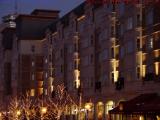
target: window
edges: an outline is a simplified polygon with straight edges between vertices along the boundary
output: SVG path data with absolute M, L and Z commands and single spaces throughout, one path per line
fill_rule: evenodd
M 68 45 L 68 53 L 72 53 L 72 49 L 73 51 L 72 46 L 72 45 Z
M 63 59 L 63 49 L 61 49 L 60 54 Z
M 153 9 L 149 11 L 146 16 L 146 25 L 154 24 L 153 23 Z
M 91 40 L 90 44 L 93 45 L 94 43 L 94 39 L 92 34 L 91 36 Z
M 120 57 L 123 58 L 125 54 L 124 51 L 125 51 L 123 46 L 121 46 L 120 51 Z
M 134 49 L 133 46 L 133 42 L 131 41 L 127 43 L 127 53 L 132 53 Z
M 90 57 L 89 59 L 90 56 L 85 56 L 84 58 L 83 56 L 82 62 L 83 66 L 85 66 L 89 65 L 90 61 Z
M 61 65 L 61 73 L 63 73 L 63 65 Z
M 137 14 L 137 26 L 140 26 L 141 24 L 140 18 L 140 14 Z
M 69 71 L 72 70 L 72 65 L 73 67 L 72 62 L 70 62 L 68 68 Z
M 82 44 L 82 48 L 85 48 L 89 46 L 89 42 L 88 38 L 84 39 L 83 38 Z
M 114 36 L 115 34 L 115 26 L 112 25 L 111 28 L 111 36 Z
M 148 48 L 149 50 L 153 48 L 153 37 L 149 37 L 148 40 Z
M 32 75 L 32 80 L 34 80 L 35 79 L 34 72 Z
M 47 89 L 45 89 L 44 93 L 45 91 L 45 95 L 47 95 Z
M 50 44 L 52 44 L 52 36 L 50 34 L 49 37 Z
M 98 61 L 101 62 L 107 59 L 108 57 L 108 51 L 109 50 L 105 49 L 99 53 L 98 57 Z
M 113 84 L 114 82 L 114 73 L 112 71 L 111 76 L 111 80 Z
M 139 51 L 140 47 L 140 40 L 141 39 L 137 38 L 136 45 L 136 46 Z
M 30 96 L 33 96 L 31 97 L 35 96 L 35 89 L 31 89 L 30 92 Z
M 34 52 L 35 52 L 35 46 L 33 44 L 31 47 L 31 51 Z
M 127 20 L 127 30 L 129 30 L 133 28 L 133 18 L 131 17 L 130 16 Z
M 52 62 L 52 55 L 49 55 L 49 62 Z
M 108 101 L 106 105 L 106 110 L 105 111 L 107 115 L 109 114 L 109 110 L 112 110 L 114 106 L 114 102 L 112 101 Z
M 48 73 L 46 71 L 45 76 L 47 79 L 48 77 Z
M 111 58 L 114 58 L 114 47 L 112 47 L 111 50 Z
M 140 67 L 138 66 L 136 71 L 137 73 L 137 77 L 139 80 L 140 76 Z
M 92 53 L 90 56 L 90 63 L 93 63 L 94 59 L 93 61 L 94 58 Z
M 33 60 L 31 64 L 32 64 L 32 68 L 35 64 Z
M 120 27 L 120 35 L 123 35 L 124 33 L 124 24 L 121 24 Z
M 125 6 L 124 2 L 121 2 L 119 8 L 120 15 L 123 15 L 124 14 Z

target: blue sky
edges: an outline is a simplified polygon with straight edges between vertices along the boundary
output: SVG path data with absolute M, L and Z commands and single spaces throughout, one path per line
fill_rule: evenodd
M 19 13 L 29 13 L 35 9 L 52 9 L 52 10 L 56 9 L 61 11 L 60 15 L 62 16 L 71 10 L 78 5 L 84 1 L 85 0 L 17 0 L 18 12 Z M 0 17 L 1 17 L 10 13 L 14 13 L 15 10 L 14 9 L 15 7 L 14 6 L 15 0 L 0 0 Z

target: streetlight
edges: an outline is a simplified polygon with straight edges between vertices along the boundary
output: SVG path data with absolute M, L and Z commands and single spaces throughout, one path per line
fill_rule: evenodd
M 47 107 L 42 107 L 41 110 L 41 114 L 45 114 L 47 111 Z
M 18 120 L 20 115 L 21 115 L 21 111 L 19 110 L 16 111 L 16 116 L 17 118 L 16 119 Z
M 19 116 L 21 115 L 21 111 L 19 110 L 18 109 L 16 113 L 18 117 Z
M 47 107 L 41 107 L 40 111 L 41 113 L 41 120 L 43 120 L 43 115 L 47 113 Z

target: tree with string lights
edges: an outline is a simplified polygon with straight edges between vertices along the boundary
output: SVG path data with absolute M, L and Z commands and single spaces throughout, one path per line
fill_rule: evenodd
M 48 103 L 47 101 L 48 105 L 48 109 L 49 115 L 52 119 L 53 117 L 57 120 L 61 120 L 60 119 L 64 114 L 66 107 L 71 105 L 75 105 L 75 103 L 72 99 L 71 97 L 67 92 L 64 85 L 62 83 L 60 86 L 59 84 L 54 92 L 54 96 L 48 98 Z
M 33 119 L 36 115 L 36 105 L 37 107 L 36 103 L 37 103 L 35 99 L 31 98 L 28 92 L 27 91 L 26 95 L 22 96 L 21 101 L 22 108 L 21 106 L 21 108 L 23 113 L 23 117 L 27 120 Z
M 16 97 L 12 99 L 10 103 L 8 108 L 9 110 L 9 111 L 6 115 L 7 118 L 9 118 L 9 120 L 21 120 L 22 118 L 22 107 L 21 100 L 20 100 Z

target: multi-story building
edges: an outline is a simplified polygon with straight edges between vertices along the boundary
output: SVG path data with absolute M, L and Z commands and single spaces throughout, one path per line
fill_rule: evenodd
M 157 3 L 153 3 L 146 5 L 142 3 L 134 4 L 127 4 L 123 3 L 115 4 L 106 4 L 102 5 L 96 4 L 94 5 L 84 2 L 57 21 L 47 30 L 46 37 L 48 46 L 51 46 L 50 55 L 50 60 L 52 60 L 52 83 L 55 84 L 64 83 L 69 93 L 78 98 L 81 103 L 81 108 L 89 107 L 87 113 L 84 108 L 81 116 L 85 117 L 86 113 L 90 120 L 91 119 L 95 118 L 100 120 L 108 117 L 108 111 L 118 104 L 121 101 L 128 100 L 141 94 L 150 93 L 159 93 L 160 87 L 159 88 L 160 72 L 159 74 L 160 66 L 159 62 L 160 50 L 159 52 L 160 44 L 159 38 L 160 36 L 160 30 L 159 26 L 160 22 L 160 16 L 159 12 L 160 8 Z M 68 114 L 77 114 L 74 106 Z M 46 81 L 51 84 L 50 79 Z
M 85 2 L 80 5 L 58 20 L 58 11 L 52 11 L 36 10 L 30 15 L 19 15 L 16 19 L 16 28 L 4 28 L 1 35 L 0 59 L 1 61 L 0 66 L 1 78 L 0 97 L 5 96 L 17 95 L 29 91 L 31 96 L 44 95 L 50 95 L 53 93 L 54 87 L 58 84 L 64 83 L 68 92 L 76 99 L 79 101 L 79 108 L 78 109 L 74 106 L 69 107 L 65 114 L 76 115 L 80 109 L 81 119 L 87 118 L 90 119 L 97 119 L 99 120 L 108 118 L 108 111 L 117 105 L 121 101 L 128 100 L 144 93 L 159 93 L 160 89 L 159 85 L 160 75 L 160 49 L 160 27 L 160 14 L 159 12 L 160 8 L 157 3 L 145 5 L 143 3 L 135 4 L 127 4 L 123 3 L 115 4 L 88 4 Z M 6 100 L 6 97 L 4 97 L 2 102 Z M 121 119 L 118 115 L 117 119 Z
M 8 26 L 4 27 L 4 28 L 1 33 L 1 43 L 0 41 L 1 49 L 1 57 L 1 69 L 0 67 L 1 73 L 1 101 L 2 99 L 1 103 L 8 105 L 7 102 L 12 97 L 18 96 L 19 95 L 26 94 L 26 92 L 29 92 L 31 96 L 38 96 L 43 94 L 43 84 L 44 72 L 43 67 L 44 63 L 43 58 L 44 58 L 43 49 L 44 48 L 43 43 L 44 45 L 45 28 L 57 19 L 59 18 L 59 14 L 58 16 L 59 11 L 55 10 L 40 10 L 38 9 L 33 11 L 30 15 L 25 15 L 21 14 L 17 16 L 14 22 L 15 23 L 16 23 L 14 27 L 12 26 L 8 27 Z M 4 20 L 8 22 L 8 19 Z

